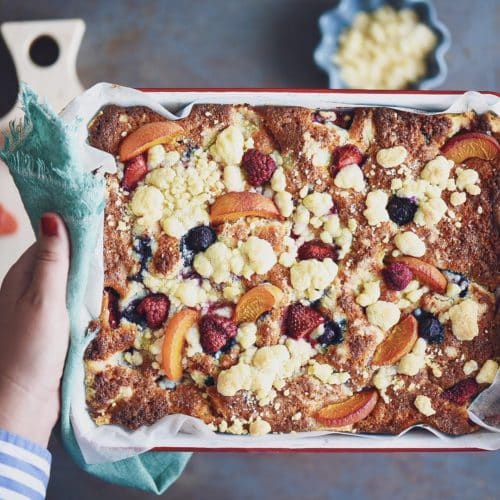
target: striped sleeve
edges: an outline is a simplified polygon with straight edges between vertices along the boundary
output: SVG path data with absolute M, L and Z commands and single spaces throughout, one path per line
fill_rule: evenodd
M 17 500 L 35 500 L 44 499 L 49 478 L 51 459 L 51 455 L 48 450 L 18 435 L 0 429 L 0 499 Z

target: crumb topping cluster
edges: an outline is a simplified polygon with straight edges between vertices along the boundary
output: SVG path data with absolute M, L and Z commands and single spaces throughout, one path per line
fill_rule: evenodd
M 352 88 L 391 89 L 402 89 L 417 81 L 427 73 L 426 59 L 437 43 L 436 35 L 429 27 L 420 21 L 415 10 L 409 9 L 396 10 L 387 4 L 370 13 L 362 12 L 356 15 L 353 24 L 340 35 L 338 52 L 333 56 L 333 61 L 340 67 L 342 78 L 347 85 Z

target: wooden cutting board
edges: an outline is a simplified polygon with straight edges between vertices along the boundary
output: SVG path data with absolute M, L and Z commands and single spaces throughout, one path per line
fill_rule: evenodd
M 80 19 L 29 21 L 3 23 L 0 27 L 0 31 L 10 52 L 15 65 L 18 80 L 28 84 L 50 103 L 55 110 L 59 111 L 84 90 L 76 74 L 76 58 L 85 29 L 85 23 Z M 19 227 L 13 235 L 0 235 L 0 283 L 10 267 L 34 240 L 33 232 L 16 188 L 5 164 L 0 161 L 0 203 L 17 218 Z M 46 66 L 37 65 L 30 57 L 30 47 L 41 36 L 49 37 L 57 44 L 59 51 L 57 59 L 53 64 Z M 9 122 L 22 116 L 18 102 L 7 115 L 0 117 L 0 136 L 3 143 L 3 134 L 8 128 Z

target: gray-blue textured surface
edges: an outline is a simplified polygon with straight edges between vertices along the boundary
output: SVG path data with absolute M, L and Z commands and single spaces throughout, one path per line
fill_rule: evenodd
M 315 67 L 311 54 L 319 40 L 316 22 L 321 13 L 335 4 L 334 0 L 240 0 L 88 1 L 64 0 L 14 1 L 0 0 L 0 21 L 60 17 L 83 17 L 88 25 L 78 60 L 78 73 L 86 87 L 102 79 L 132 86 L 195 87 L 326 87 L 326 76 Z M 423 498 L 496 499 L 500 497 L 500 457 L 498 453 L 267 454 L 204 453 L 195 455 L 181 478 L 164 496 L 173 499 L 325 499 L 329 498 L 418 499 Z M 449 68 L 448 78 L 441 88 L 461 88 L 499 90 L 500 72 L 498 29 L 500 25 L 500 0 L 435 0 L 439 17 L 451 31 L 454 43 L 447 57 Z M 48 499 L 67 500 L 119 498 L 125 500 L 155 497 L 106 484 L 83 473 L 69 460 L 56 439 L 52 439 L 50 446 L 54 456 Z M 15 96 L 16 84 L 4 47 L 0 44 L 0 72 L 1 78 L 0 115 L 7 111 Z

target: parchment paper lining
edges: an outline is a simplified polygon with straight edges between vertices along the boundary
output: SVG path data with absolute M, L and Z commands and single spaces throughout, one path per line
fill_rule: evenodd
M 129 431 L 115 425 L 97 427 L 89 415 L 85 404 L 84 370 L 83 361 L 71 405 L 71 420 L 75 435 L 87 463 L 99 463 L 123 459 L 156 447 L 179 448 L 208 448 L 276 449 L 395 448 L 403 449 L 414 448 L 476 448 L 488 450 L 500 450 L 500 427 L 498 421 L 500 410 L 500 373 L 495 382 L 476 399 L 469 410 L 470 418 L 484 429 L 466 436 L 450 437 L 426 426 L 415 426 L 397 436 L 375 435 L 357 435 L 333 432 L 307 432 L 282 435 L 252 436 L 235 436 L 214 433 L 199 419 L 183 415 L 168 415 L 151 426 Z M 75 124 L 81 149 L 81 156 L 89 171 L 115 172 L 115 159 L 110 155 L 87 144 L 87 125 L 99 109 L 109 103 L 123 106 L 144 105 L 172 120 L 187 116 L 193 104 L 202 102 L 219 103 L 239 103 L 279 105 L 297 105 L 315 108 L 354 107 L 375 105 L 420 112 L 460 112 L 474 110 L 480 113 L 491 110 L 500 115 L 500 99 L 494 95 L 469 92 L 453 98 L 449 96 L 424 96 L 412 94 L 330 94 L 326 93 L 225 91 L 194 94 L 193 92 L 147 93 L 102 82 L 94 86 L 67 106 L 61 115 L 66 122 Z M 91 267 L 91 277 L 87 289 L 84 315 L 89 321 L 99 315 L 103 282 L 103 261 L 102 256 L 103 236 L 101 232 Z M 451 105 L 446 109 L 440 109 L 443 101 Z M 91 339 L 90 334 L 82 347 L 82 352 Z M 496 426 L 491 425 L 495 414 L 497 419 Z M 175 114 L 168 110 L 178 110 Z

